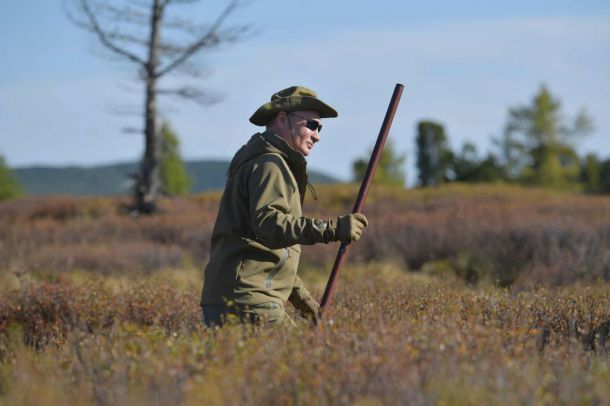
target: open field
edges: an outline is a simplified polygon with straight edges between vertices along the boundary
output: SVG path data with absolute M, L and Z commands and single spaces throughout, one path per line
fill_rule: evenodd
M 610 280 L 610 198 L 504 186 L 470 186 L 452 185 L 440 189 L 412 190 L 373 188 L 366 209 L 371 225 L 351 251 L 350 262 L 390 261 L 402 264 L 407 269 L 439 274 L 456 273 L 473 283 L 511 285 L 524 288 L 538 285 L 557 286 L 569 283 Z M 88 271 L 105 274 L 132 272 L 148 274 L 169 268 L 201 269 L 207 260 L 210 238 L 220 193 L 209 193 L 183 199 L 167 200 L 162 203 L 164 213 L 153 217 L 132 218 L 120 208 L 127 200 L 108 198 L 84 198 L 22 199 L 0 204 L 0 269 L 5 271 L 59 274 L 71 271 Z M 307 195 L 305 205 L 305 215 L 323 218 L 335 217 L 350 211 L 358 188 L 348 185 L 318 187 L 319 200 L 314 201 Z M 325 274 L 336 253 L 336 245 L 303 247 L 302 265 L 305 272 L 321 270 Z
M 0 204 L 0 404 L 362 404 L 610 404 L 610 199 L 499 186 L 455 186 L 434 190 L 373 190 L 366 212 L 371 224 L 362 240 L 353 246 L 331 311 L 316 329 L 297 319 L 300 328 L 287 330 L 236 326 L 208 332 L 199 325 L 198 299 L 218 194 L 208 194 L 164 202 L 164 214 L 150 218 L 132 218 L 120 209 L 121 200 L 56 198 L 51 200 L 27 199 Z M 304 249 L 303 278 L 317 298 L 321 295 L 337 245 Z M 355 191 L 353 187 L 318 188 L 319 201 L 306 201 L 306 214 L 328 218 L 349 210 Z

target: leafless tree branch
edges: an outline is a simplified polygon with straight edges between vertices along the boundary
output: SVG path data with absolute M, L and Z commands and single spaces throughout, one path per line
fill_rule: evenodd
M 234 9 L 239 5 L 240 1 L 238 0 L 232 0 L 210 27 L 208 31 L 201 37 L 190 45 L 186 47 L 186 51 L 157 72 L 156 76 L 160 77 L 171 71 L 184 62 L 197 52 L 200 49 L 206 47 L 211 47 L 217 45 L 221 40 L 218 33 L 219 29 L 225 20 Z
M 173 96 L 192 101 L 200 105 L 207 105 L 212 104 L 217 102 L 222 98 L 217 94 L 204 92 L 197 88 L 190 86 L 185 86 L 175 89 L 159 89 L 158 94 L 162 95 L 166 95 Z
M 120 131 L 126 134 L 140 134 L 144 133 L 144 129 L 136 127 L 123 127 Z
M 141 38 L 135 36 L 130 34 L 126 34 L 119 32 L 114 32 L 112 33 L 107 33 L 108 38 L 116 43 L 125 43 L 144 47 L 148 47 L 148 40 Z M 177 55 L 182 53 L 187 49 L 184 47 L 168 41 L 163 41 L 165 42 L 160 42 L 157 48 L 160 54 L 164 56 L 169 57 Z
M 163 95 L 178 99 L 187 99 L 201 105 L 207 105 L 219 101 L 219 95 L 202 91 L 195 87 L 185 86 L 169 89 L 158 89 L 158 80 L 169 72 L 182 73 L 193 77 L 203 75 L 203 70 L 195 65 L 193 55 L 205 48 L 212 48 L 222 43 L 239 40 L 250 27 L 245 26 L 224 28 L 224 22 L 233 11 L 248 0 L 228 0 L 227 5 L 210 25 L 197 25 L 189 20 L 165 15 L 166 6 L 192 4 L 200 0 L 123 0 L 122 4 L 108 0 L 62 0 L 64 5 L 71 3 L 71 8 L 64 7 L 67 16 L 76 26 L 93 34 L 103 45 L 102 49 L 109 50 L 111 58 L 136 64 L 138 77 L 144 85 L 144 114 L 134 114 L 133 106 L 112 107 L 114 113 L 129 116 L 142 115 L 144 119 L 144 128 L 125 128 L 126 133 L 143 133 L 145 148 L 134 192 L 134 208 L 143 213 L 152 213 L 155 209 L 155 202 L 160 189 L 159 165 L 160 149 L 158 130 L 158 109 L 157 96 Z M 167 32 L 166 36 L 161 35 L 163 30 Z
M 200 78 L 208 76 L 211 72 L 211 70 L 201 66 L 189 60 L 180 65 L 174 72 L 177 74 L 179 73 L 188 76 L 195 78 Z
M 112 33 L 107 33 L 107 36 L 110 40 L 118 42 L 124 42 L 142 46 L 146 46 L 148 42 L 144 39 L 134 36 L 130 34 L 126 34 L 119 32 L 114 32 Z
M 117 85 L 119 89 L 127 93 L 133 94 L 140 93 L 141 91 L 141 86 L 135 86 L 131 83 L 122 82 Z
M 120 105 L 114 103 L 103 108 L 108 112 L 114 115 L 126 117 L 141 117 L 141 112 L 139 107 L 135 105 L 129 104 L 124 104 Z
M 203 31 L 204 33 L 206 27 L 200 24 L 194 24 L 191 20 L 177 17 L 172 17 L 174 18 L 164 20 L 164 28 L 169 30 L 180 31 L 193 35 L 199 36 Z
M 121 55 L 129 60 L 142 66 L 146 66 L 146 62 L 138 56 L 119 46 L 114 42 L 110 38 L 112 34 L 107 32 L 102 29 L 94 13 L 91 8 L 88 0 L 80 0 L 80 4 L 82 12 L 87 18 L 86 28 L 96 34 L 100 42 L 107 48 L 117 54 Z
M 114 23 L 125 22 L 138 25 L 147 27 L 149 23 L 150 16 L 148 11 L 143 11 L 135 10 L 131 7 L 127 6 L 123 7 L 116 7 L 110 4 L 103 4 L 99 6 L 102 12 L 104 12 L 107 14 L 106 19 Z

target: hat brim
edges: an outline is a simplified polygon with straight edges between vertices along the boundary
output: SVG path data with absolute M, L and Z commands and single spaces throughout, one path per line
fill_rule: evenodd
M 264 126 L 268 124 L 271 119 L 278 113 L 282 111 L 289 112 L 303 110 L 312 110 L 318 112 L 321 118 L 333 118 L 339 116 L 336 110 L 318 98 L 309 96 L 291 96 L 277 99 L 266 103 L 259 107 L 251 117 L 249 121 L 254 124 L 260 126 Z

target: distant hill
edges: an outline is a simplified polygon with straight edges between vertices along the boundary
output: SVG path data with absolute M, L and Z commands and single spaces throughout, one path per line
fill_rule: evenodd
M 65 167 L 43 166 L 36 166 L 16 168 L 13 172 L 22 184 L 27 194 L 32 195 L 74 195 L 78 196 L 113 195 L 128 193 L 132 185 L 132 181 L 129 175 L 136 172 L 137 164 L 133 162 L 90 167 L 70 166 Z M 185 162 L 186 169 L 193 182 L 191 193 L 199 193 L 204 191 L 222 189 L 226 181 L 229 161 L 207 160 Z M 332 183 L 339 183 L 338 179 L 316 171 L 309 171 L 310 182 L 315 184 Z

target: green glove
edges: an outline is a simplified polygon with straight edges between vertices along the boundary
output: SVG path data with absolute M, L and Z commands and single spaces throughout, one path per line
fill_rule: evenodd
M 355 213 L 339 217 L 337 219 L 336 240 L 341 241 L 356 241 L 360 239 L 363 229 L 368 226 L 368 222 L 365 216 L 360 213 Z
M 300 310 L 301 312 L 301 316 L 310 320 L 315 324 L 316 324 L 319 318 L 319 312 L 320 306 L 315 300 L 310 298 L 310 299 L 304 301 L 303 305 Z

